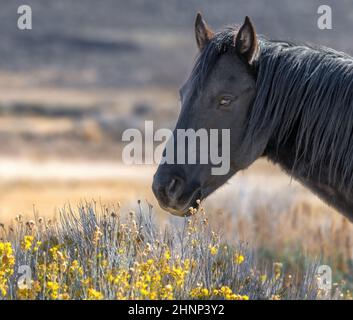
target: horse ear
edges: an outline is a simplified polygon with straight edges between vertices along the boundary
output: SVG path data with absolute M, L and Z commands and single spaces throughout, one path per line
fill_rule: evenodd
M 258 46 L 258 42 L 255 29 L 249 17 L 247 15 L 243 24 L 239 30 L 236 37 L 235 43 L 236 51 L 241 55 L 251 64 L 251 63 L 257 52 Z
M 205 21 L 204 21 L 200 12 L 198 12 L 196 17 L 195 24 L 195 34 L 196 40 L 199 50 L 202 50 L 207 44 L 213 36 L 214 35 L 213 31 L 209 28 Z

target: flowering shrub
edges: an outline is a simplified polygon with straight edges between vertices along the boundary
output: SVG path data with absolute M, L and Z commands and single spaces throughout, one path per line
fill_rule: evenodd
M 71 210 L 61 212 L 59 222 L 54 222 L 40 218 L 26 223 L 18 216 L 13 226 L 1 229 L 0 235 L 0 299 L 135 299 L 228 299 L 233 300 L 266 299 L 318 298 L 320 293 L 316 286 L 315 273 L 315 265 L 308 266 L 308 273 L 297 279 L 285 277 L 281 263 L 275 263 L 269 270 L 258 268 L 253 253 L 243 244 L 232 245 L 223 243 L 220 235 L 212 231 L 202 207 L 194 209 L 192 217 L 184 219 L 181 225 L 161 230 L 153 221 L 151 206 L 146 214 L 139 203 L 139 213 L 131 212 L 127 215 L 121 214 L 119 210 L 111 212 L 106 208 L 98 212 L 94 206 L 88 204 L 76 213 Z M 28 266 L 30 271 L 29 280 L 20 282 L 16 270 L 23 265 Z

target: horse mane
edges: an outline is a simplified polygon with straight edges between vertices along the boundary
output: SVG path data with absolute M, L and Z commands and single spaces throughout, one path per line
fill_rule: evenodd
M 304 171 L 309 175 L 321 173 L 321 169 L 325 167 L 328 171 L 328 184 L 334 184 L 340 188 L 351 188 L 353 184 L 353 58 L 345 54 L 329 48 L 276 40 L 269 40 L 264 37 L 259 36 L 259 52 L 254 64 L 256 79 L 257 92 L 255 100 L 249 112 L 249 119 L 244 139 L 251 143 L 255 143 L 260 136 L 275 137 L 275 143 L 278 150 L 295 135 L 293 142 L 295 150 L 295 157 L 293 166 Z M 234 34 L 239 27 L 229 27 L 214 36 L 197 59 L 192 75 L 192 80 L 196 81 L 199 89 L 221 54 L 234 49 Z

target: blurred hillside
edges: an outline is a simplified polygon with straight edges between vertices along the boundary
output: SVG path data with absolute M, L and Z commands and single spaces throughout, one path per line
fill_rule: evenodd
M 247 14 L 252 18 L 259 32 L 273 38 L 292 39 L 328 45 L 340 50 L 352 51 L 350 31 L 353 21 L 353 10 L 347 10 L 352 4 L 351 0 L 324 1 L 333 8 L 333 30 L 322 31 L 317 28 L 317 7 L 323 4 L 321 0 L 301 1 L 281 0 L 262 1 L 254 0 L 222 0 L 217 2 L 209 0 L 170 0 L 166 1 L 154 0 L 133 0 L 129 1 L 105 0 L 101 1 L 89 0 L 81 1 L 67 0 L 53 1 L 31 0 L 25 1 L 33 8 L 33 30 L 24 32 L 17 29 L 17 7 L 24 2 L 17 0 L 8 1 L 2 0 L 0 14 L 1 42 L 0 46 L 1 70 L 9 72 L 26 73 L 33 72 L 33 76 L 27 80 L 29 85 L 87 88 L 97 87 L 104 88 L 151 86 L 173 87 L 181 84 L 192 64 L 196 52 L 192 27 L 196 11 L 201 11 L 211 26 L 217 29 L 225 25 L 241 23 Z
M 144 1 L 140 0 L 124 1 L 109 0 L 99 1 L 92 0 L 80 1 L 67 0 L 53 1 L 31 0 L 25 2 L 33 9 L 33 30 L 21 31 L 17 29 L 17 7 L 23 3 L 17 0 L 7 1 L 1 0 L 0 21 L 0 88 L 0 153 L 9 156 L 97 158 L 118 159 L 120 152 L 121 133 L 127 128 L 133 127 L 142 128 L 144 121 L 153 119 L 157 126 L 172 127 L 179 111 L 177 92 L 191 68 L 197 53 L 193 30 L 195 12 L 201 11 L 211 26 L 218 29 L 225 25 L 241 23 L 246 15 L 251 16 L 259 32 L 269 37 L 314 42 L 350 52 L 352 48 L 349 31 L 353 21 L 353 12 L 346 9 L 352 4 L 347 0 L 338 2 L 328 1 L 333 7 L 333 30 L 322 31 L 317 28 L 317 9 L 321 1 L 294 1 L 286 0 L 258 1 L 252 0 L 222 1 L 198 0 L 184 1 L 174 0 L 164 1 L 156 0 Z

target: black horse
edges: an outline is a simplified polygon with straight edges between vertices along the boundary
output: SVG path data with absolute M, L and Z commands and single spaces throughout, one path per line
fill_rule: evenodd
M 154 178 L 153 190 L 161 206 L 172 213 L 179 215 L 187 215 L 189 206 L 196 206 L 196 199 L 203 199 L 223 184 L 235 173 L 246 168 L 260 157 L 265 157 L 278 164 L 287 172 L 353 221 L 353 59 L 345 54 L 328 48 L 311 46 L 282 41 L 269 40 L 256 34 L 254 27 L 247 16 L 241 28 L 231 27 L 215 34 L 209 28 L 199 13 L 195 23 L 196 38 L 200 53 L 191 75 L 180 91 L 182 107 L 176 128 L 211 129 L 229 128 L 231 133 L 230 154 L 230 170 L 228 174 L 220 176 L 212 175 L 210 165 L 168 164 L 161 164 Z

